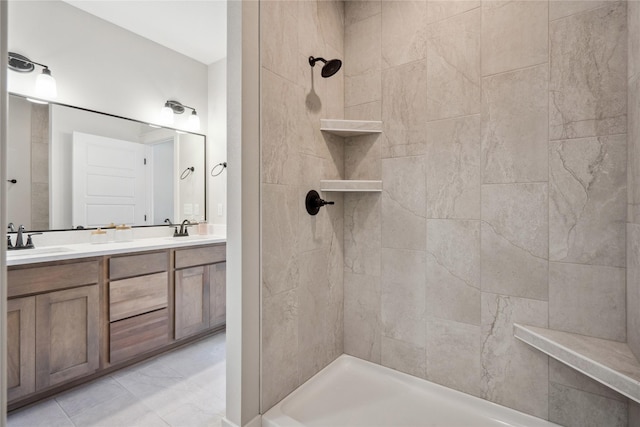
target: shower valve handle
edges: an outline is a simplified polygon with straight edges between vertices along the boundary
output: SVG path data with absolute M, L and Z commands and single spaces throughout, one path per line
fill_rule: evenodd
M 305 204 L 307 212 L 311 215 L 316 215 L 319 211 L 321 206 L 330 205 L 334 205 L 334 201 L 326 201 L 320 198 L 319 194 L 315 190 L 311 190 L 306 194 Z

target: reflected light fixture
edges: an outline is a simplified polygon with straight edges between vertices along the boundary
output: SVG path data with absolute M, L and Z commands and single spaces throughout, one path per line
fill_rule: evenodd
M 42 72 L 36 79 L 35 88 L 36 96 L 47 99 L 53 99 L 57 97 L 57 88 L 55 79 L 52 76 L 49 67 L 46 65 L 35 62 L 24 56 L 13 52 L 9 52 L 8 57 L 8 66 L 11 70 L 22 73 L 29 73 L 35 70 L 35 66 L 37 65 L 43 68 Z
M 174 115 L 179 114 L 183 114 L 186 108 L 192 110 L 192 112 L 188 119 L 188 129 L 196 131 L 200 129 L 200 120 L 195 108 L 185 105 L 177 101 L 173 100 L 167 100 L 164 105 L 161 111 L 160 116 L 162 123 L 168 125 L 173 124 L 174 120 Z

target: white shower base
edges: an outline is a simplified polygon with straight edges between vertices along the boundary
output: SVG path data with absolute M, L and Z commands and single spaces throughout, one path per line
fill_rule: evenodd
M 546 427 L 558 425 L 549 422 L 388 368 L 346 355 L 342 355 L 262 416 L 262 427 L 321 427 L 371 427 L 375 426 L 396 427 Z

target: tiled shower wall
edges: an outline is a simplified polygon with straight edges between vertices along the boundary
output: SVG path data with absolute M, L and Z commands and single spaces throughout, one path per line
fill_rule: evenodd
M 307 215 L 303 201 L 308 190 L 318 189 L 320 179 L 341 179 L 344 168 L 344 145 L 340 138 L 322 134 L 319 129 L 321 118 L 342 118 L 344 114 L 343 72 L 328 79 L 320 78 L 321 62 L 312 70 L 308 62 L 309 55 L 328 58 L 344 58 L 344 4 L 339 1 L 307 1 L 261 1 L 261 58 L 262 232 L 262 411 L 268 409 L 337 357 L 343 353 L 343 196 L 330 195 L 335 205 L 322 208 L 317 216 Z
M 383 179 L 383 194 L 348 194 L 344 200 L 344 352 L 387 366 L 568 426 L 626 426 L 628 422 L 626 399 L 513 338 L 513 322 L 556 329 L 618 341 L 627 341 L 625 285 L 627 196 L 627 3 L 614 1 L 383 1 L 345 1 L 345 119 L 382 119 L 385 132 L 379 136 L 351 139 L 344 148 L 345 179 Z M 640 225 L 629 224 L 629 233 L 640 236 Z M 635 74 L 636 96 L 640 91 Z

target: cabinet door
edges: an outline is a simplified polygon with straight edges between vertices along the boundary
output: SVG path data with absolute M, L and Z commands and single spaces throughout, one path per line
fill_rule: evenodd
M 92 285 L 73 289 L 53 292 L 36 296 L 36 389 L 38 390 L 64 382 L 93 372 L 99 367 L 99 294 L 98 285 Z
M 35 297 L 28 297 L 8 300 L 7 327 L 8 338 L 7 343 L 7 371 L 8 397 L 9 401 L 22 397 L 35 391 L 35 332 Z
M 177 270 L 175 273 L 175 339 L 180 339 L 204 330 L 208 328 L 209 324 L 209 270 L 208 266 Z
M 210 275 L 210 318 L 209 327 L 216 327 L 225 324 L 226 320 L 226 262 L 209 265 Z

